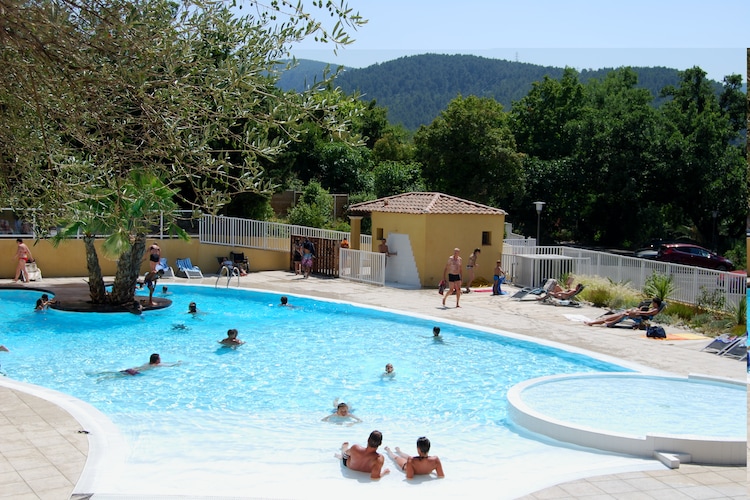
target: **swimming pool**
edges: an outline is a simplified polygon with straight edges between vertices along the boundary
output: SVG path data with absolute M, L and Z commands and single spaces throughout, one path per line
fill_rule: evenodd
M 365 497 L 403 488 L 403 476 L 395 472 L 381 481 L 376 491 L 361 490 L 331 458 L 342 441 L 362 442 L 375 427 L 385 433 L 384 445 L 412 450 L 417 435 L 429 435 L 435 453 L 442 458 L 449 481 L 425 481 L 425 493 L 449 497 L 464 491 L 465 481 L 504 487 L 499 498 L 512 498 L 574 474 L 632 466 L 641 469 L 654 465 L 641 460 L 558 446 L 531 436 L 507 423 L 505 392 L 521 380 L 557 373 L 624 371 L 616 365 L 545 346 L 442 323 L 343 304 L 291 297 L 294 308 L 277 307 L 279 294 L 170 285 L 172 307 L 138 316 L 127 314 L 35 313 L 31 310 L 39 292 L 5 291 L 1 296 L 8 328 L 1 342 L 11 346 L 13 355 L 4 357 L 3 368 L 12 378 L 66 392 L 97 407 L 119 427 L 130 448 L 123 473 L 101 478 L 96 492 L 147 494 L 239 494 L 250 496 L 309 497 L 311 491 L 352 492 Z M 346 401 L 364 423 L 351 427 L 321 423 L 336 398 Z M 179 366 L 148 371 L 140 376 L 112 376 L 120 370 L 145 363 L 152 352 L 160 353 L 163 361 L 183 361 Z M 244 344 L 237 349 L 221 348 L 217 342 L 229 328 L 238 328 Z M 380 376 L 386 363 L 394 363 L 397 375 L 391 379 Z M 201 313 L 195 316 L 185 313 L 190 301 L 195 300 Z M 432 339 L 432 325 L 442 326 L 442 340 Z M 295 471 L 295 481 L 288 481 L 289 466 Z

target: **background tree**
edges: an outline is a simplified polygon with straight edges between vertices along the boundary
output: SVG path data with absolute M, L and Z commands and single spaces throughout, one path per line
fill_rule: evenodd
M 336 100 L 322 101 L 295 93 L 279 93 L 273 86 L 278 61 L 294 43 L 310 35 L 338 46 L 351 42 L 343 27 L 357 27 L 364 21 L 343 2 L 314 6 L 339 21 L 328 32 L 301 5 L 281 0 L 267 5 L 250 1 L 254 13 L 238 19 L 224 4 L 189 0 L 180 4 L 159 0 L 134 3 L 117 0 L 63 0 L 3 4 L 1 57 L 5 70 L 0 78 L 0 203 L 16 210 L 33 209 L 37 215 L 38 230 L 59 225 L 78 226 L 104 215 L 103 225 L 129 242 L 127 248 L 120 248 L 115 288 L 125 288 L 136 279 L 144 249 L 140 243 L 156 215 L 144 210 L 167 189 L 181 205 L 215 213 L 238 193 L 267 193 L 273 185 L 263 174 L 261 159 L 273 160 L 296 138 L 294 125 L 306 119 L 316 119 L 324 129 L 341 134 L 348 126 L 334 111 Z M 136 224 L 102 208 L 112 203 L 112 196 L 126 198 L 133 217 L 142 217 Z M 93 266 L 89 277 L 95 301 L 102 274 Z M 141 172 L 154 182 L 138 183 L 132 173 Z M 175 211 L 165 213 L 168 222 L 178 217 Z M 115 293 L 112 298 L 124 303 L 129 298 Z
M 318 182 L 312 181 L 304 189 L 301 197 L 295 205 L 289 210 L 288 221 L 291 224 L 309 227 L 322 228 L 326 227 L 332 222 L 333 214 L 333 200 L 328 191 L 323 188 Z
M 424 184 L 421 178 L 421 165 L 413 162 L 408 163 L 392 161 L 384 161 L 377 165 L 373 171 L 374 181 L 374 193 L 376 198 L 391 196 L 402 193 L 424 191 Z
M 566 68 L 558 81 L 547 76 L 540 82 L 535 82 L 527 95 L 513 104 L 511 111 L 511 125 L 519 151 L 533 157 L 543 160 L 568 158 L 572 155 L 577 137 L 573 125 L 581 116 L 585 103 L 585 95 L 584 86 L 578 81 L 578 74 L 573 68 Z
M 509 119 L 502 106 L 493 99 L 470 96 L 466 98 L 459 96 L 450 103 L 445 111 L 429 126 L 420 128 L 415 135 L 416 158 L 423 166 L 423 175 L 427 189 L 439 191 L 478 202 L 497 206 L 522 191 L 524 187 L 521 156 L 516 150 L 516 144 L 509 125 Z
M 663 146 L 665 158 L 664 168 L 659 174 L 669 191 L 668 203 L 674 214 L 673 221 L 694 229 L 694 237 L 711 246 L 714 225 L 713 212 L 717 212 L 717 224 L 720 236 L 736 238 L 741 234 L 742 225 L 746 219 L 746 208 L 737 195 L 736 186 L 747 186 L 747 163 L 744 146 L 738 127 L 740 121 L 735 104 L 741 98 L 736 87 L 737 79 L 733 77 L 725 78 L 725 86 L 720 98 L 714 93 L 704 71 L 695 67 L 680 73 L 681 79 L 679 86 L 665 88 L 663 94 L 671 99 L 661 107 L 667 129 L 666 140 Z

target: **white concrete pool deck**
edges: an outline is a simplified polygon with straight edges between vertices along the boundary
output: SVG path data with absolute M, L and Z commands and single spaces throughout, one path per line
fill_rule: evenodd
M 447 299 L 448 308 L 442 308 L 437 290 L 406 290 L 379 287 L 336 279 L 303 278 L 287 272 L 271 271 L 251 274 L 241 279 L 241 286 L 292 295 L 296 294 L 340 300 L 504 330 L 599 353 L 677 375 L 703 374 L 746 381 L 746 363 L 699 351 L 709 340 L 654 340 L 643 338 L 643 332 L 616 328 L 588 327 L 579 321 L 581 317 L 593 318 L 602 313 L 601 309 L 585 306 L 580 308 L 554 307 L 530 301 L 513 301 L 508 296 L 492 296 L 488 293 L 475 292 L 461 296 L 461 308 L 455 309 L 455 296 Z M 55 404 L 20 390 L 5 387 L 0 376 L 0 498 L 27 499 L 63 499 L 71 497 L 72 492 L 92 493 L 75 488 L 83 472 L 89 451 L 88 435 L 78 432 L 84 428 L 73 416 Z M 735 499 L 748 498 L 746 467 L 724 467 L 683 464 L 680 468 L 631 472 L 586 478 L 549 487 L 523 497 L 527 499 L 648 499 L 652 498 Z M 82 278 L 66 278 L 34 283 L 35 288 L 50 283 L 80 282 Z M 190 280 L 191 284 L 215 285 L 216 277 L 207 277 L 202 280 Z M 668 326 L 667 333 L 687 333 Z M 176 282 L 189 283 L 179 277 Z M 330 491 L 323 496 L 336 495 Z M 76 494 L 73 498 L 87 498 Z M 161 283 L 168 286 L 170 279 Z

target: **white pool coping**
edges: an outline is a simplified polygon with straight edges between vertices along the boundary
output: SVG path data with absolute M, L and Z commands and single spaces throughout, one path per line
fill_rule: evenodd
M 747 440 L 706 436 L 651 433 L 641 436 L 604 430 L 563 421 L 534 409 L 525 403 L 522 398 L 523 391 L 534 386 L 567 379 L 613 377 L 629 378 L 645 375 L 636 373 L 585 373 L 547 376 L 525 381 L 514 386 L 507 393 L 509 417 L 514 423 L 528 430 L 560 441 L 591 448 L 612 452 L 644 457 L 655 457 L 671 468 L 678 467 L 680 462 L 690 462 L 715 465 L 747 465 Z M 685 377 L 670 376 L 665 378 L 683 381 L 696 380 L 716 382 L 748 387 L 741 381 L 695 374 Z

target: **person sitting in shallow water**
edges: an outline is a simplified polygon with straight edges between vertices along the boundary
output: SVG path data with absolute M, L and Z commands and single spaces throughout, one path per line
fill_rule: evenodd
M 428 455 L 431 445 L 429 439 L 425 437 L 420 437 L 417 441 L 418 456 L 412 457 L 403 452 L 397 446 L 395 455 L 387 445 L 385 449 L 388 455 L 406 474 L 407 479 L 411 479 L 416 475 L 427 475 L 435 471 L 438 478 L 443 478 L 444 474 L 440 460 L 436 455 L 431 457 Z

